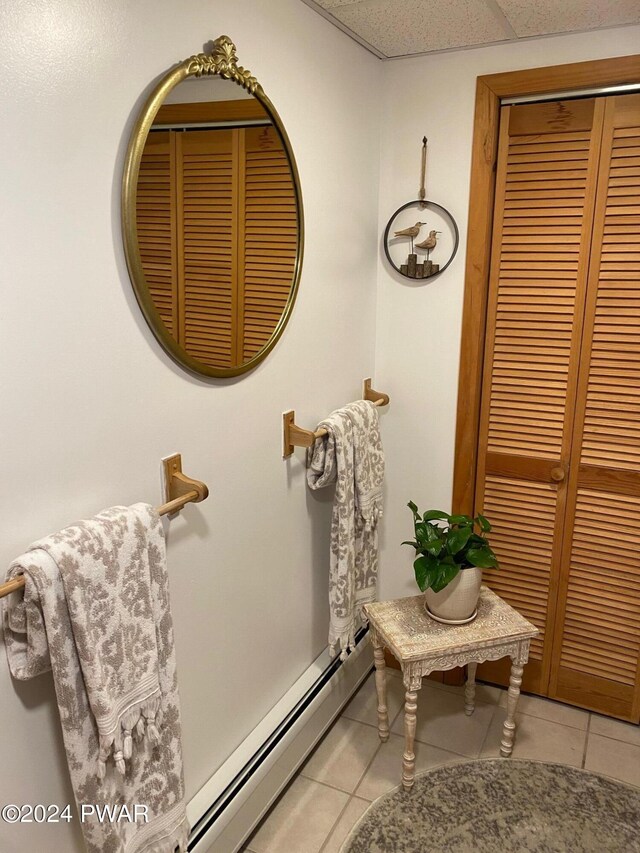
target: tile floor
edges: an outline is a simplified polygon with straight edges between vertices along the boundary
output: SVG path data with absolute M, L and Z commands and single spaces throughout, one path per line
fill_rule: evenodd
M 376 700 L 373 675 L 369 676 L 244 848 L 246 853 L 338 853 L 349 832 L 373 800 L 398 786 L 401 778 L 404 688 L 398 671 L 388 668 L 388 701 L 391 730 L 390 740 L 383 745 L 378 739 Z M 541 698 L 520 695 L 514 757 L 560 762 L 595 771 L 640 786 L 640 728 Z M 506 705 L 506 691 L 500 688 L 477 684 L 475 713 L 469 718 L 464 715 L 462 689 L 424 680 L 418 699 L 416 772 L 470 758 L 498 756 Z

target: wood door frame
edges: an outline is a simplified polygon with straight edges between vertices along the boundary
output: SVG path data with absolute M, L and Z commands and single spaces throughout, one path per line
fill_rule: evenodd
M 271 124 L 271 120 L 264 106 L 258 101 L 253 98 L 226 101 L 163 104 L 159 109 L 154 119 L 153 128 L 182 123 L 188 124 L 201 123 L 240 122 L 262 120 Z
M 501 98 L 544 94 L 640 82 L 640 54 L 627 56 L 481 76 L 477 78 L 472 155 L 461 347 L 458 392 L 452 512 L 473 515 L 475 491 L 488 290 L 489 283 L 500 106 Z

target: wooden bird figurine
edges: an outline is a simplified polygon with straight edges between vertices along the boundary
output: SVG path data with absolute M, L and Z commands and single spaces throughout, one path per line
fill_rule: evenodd
M 415 225 L 402 230 L 397 231 L 393 234 L 396 237 L 408 236 L 411 240 L 411 252 L 413 253 L 414 242 L 414 238 L 418 236 L 421 227 L 427 223 L 421 222 L 416 222 Z
M 429 260 L 429 256 L 430 252 L 434 249 L 437 243 L 437 235 L 443 233 L 435 230 L 431 230 L 428 237 L 420 243 L 416 243 L 416 248 L 418 248 L 427 250 L 427 260 Z

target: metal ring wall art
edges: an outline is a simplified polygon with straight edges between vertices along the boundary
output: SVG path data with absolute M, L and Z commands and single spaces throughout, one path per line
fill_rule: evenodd
M 444 207 L 432 201 L 417 199 L 404 204 L 393 213 L 386 226 L 383 241 L 386 258 L 396 272 L 406 278 L 416 281 L 431 279 L 440 274 L 451 264 L 457 252 L 459 243 L 459 233 L 457 225 L 451 213 Z M 415 220 L 404 212 L 414 207 L 416 211 Z

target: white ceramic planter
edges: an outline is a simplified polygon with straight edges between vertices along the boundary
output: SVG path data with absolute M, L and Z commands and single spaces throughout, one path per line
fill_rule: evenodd
M 441 592 L 433 592 L 430 588 L 425 591 L 426 606 L 429 612 L 435 619 L 446 623 L 459 624 L 470 621 L 475 617 L 482 579 L 482 568 L 470 567 L 461 570 L 455 578 Z

